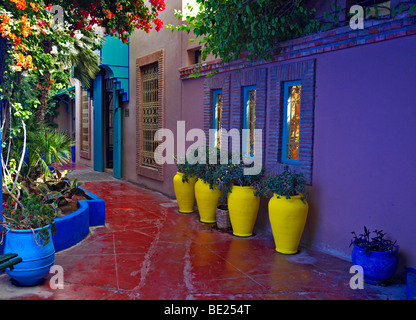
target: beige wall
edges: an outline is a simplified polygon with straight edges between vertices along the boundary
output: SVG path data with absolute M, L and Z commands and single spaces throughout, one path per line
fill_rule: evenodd
M 56 110 L 58 114 L 57 115 L 53 120 L 57 125 L 59 130 L 62 130 L 66 132 L 70 135 L 70 126 L 71 116 L 67 111 L 68 107 L 66 102 L 60 102 L 59 101 L 58 106 Z
M 149 35 L 142 31 L 136 31 L 132 36 L 130 40 L 129 58 L 130 70 L 130 101 L 123 105 L 122 119 L 123 141 L 122 147 L 123 157 L 122 175 L 124 179 L 147 186 L 170 196 L 174 196 L 173 183 L 173 177 L 176 173 L 176 165 L 165 165 L 164 177 L 164 181 L 158 181 L 136 174 L 136 119 L 137 115 L 136 104 L 136 59 L 147 55 L 159 50 L 164 49 L 165 53 L 165 65 L 164 112 L 165 116 L 164 123 L 164 127 L 173 131 L 176 137 L 176 131 L 177 121 L 186 119 L 187 115 L 183 114 L 183 108 L 182 83 L 179 77 L 178 69 L 188 65 L 188 54 L 187 50 L 194 49 L 199 46 L 197 42 L 191 43 L 189 41 L 190 36 L 182 32 L 172 32 L 164 27 L 161 31 L 157 32 L 153 29 Z M 182 0 L 166 1 L 166 9 L 160 14 L 160 18 L 164 21 L 164 25 L 171 24 L 176 25 L 181 22 L 174 17 L 174 9 L 182 9 Z M 125 109 L 129 108 L 129 116 L 125 117 Z

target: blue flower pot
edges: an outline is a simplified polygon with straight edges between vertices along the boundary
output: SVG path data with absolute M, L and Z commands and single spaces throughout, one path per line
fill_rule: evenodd
M 16 253 L 23 261 L 15 265 L 13 270 L 6 269 L 6 272 L 9 276 L 17 281 L 21 286 L 32 286 L 40 283 L 45 276 L 49 273 L 50 267 L 54 264 L 55 258 L 55 250 L 52 239 L 51 229 L 51 225 L 43 227 L 48 229 L 49 235 L 49 240 L 45 245 L 39 238 L 38 232 L 41 228 L 30 230 L 15 230 L 6 228 L 7 232 L 4 249 L 4 253 Z M 37 241 L 35 241 L 35 235 Z
M 76 148 L 75 146 L 71 146 L 71 153 L 72 163 L 75 163 L 76 161 L 76 151 L 75 147 Z
M 353 265 L 360 265 L 363 269 L 364 275 L 364 282 L 371 284 L 381 284 L 388 279 L 392 277 L 395 273 L 397 269 L 398 265 L 398 246 L 394 247 L 394 250 L 385 252 L 371 251 L 367 254 L 363 249 L 359 247 L 354 244 L 351 257 Z

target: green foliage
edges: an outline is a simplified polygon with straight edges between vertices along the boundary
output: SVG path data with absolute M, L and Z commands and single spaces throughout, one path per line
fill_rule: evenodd
M 285 196 L 289 199 L 292 195 L 293 196 L 301 194 L 303 195 L 305 191 L 305 179 L 303 173 L 298 173 L 294 170 L 290 170 L 288 166 L 285 166 L 283 172 L 279 174 L 270 175 L 264 180 L 263 184 L 264 188 L 267 193 L 277 194 L 279 198 L 279 196 Z
M 381 230 L 375 230 L 372 232 L 376 235 L 374 237 L 370 237 L 371 233 L 369 229 L 364 225 L 364 233 L 360 234 L 357 236 L 355 232 L 350 232 L 353 234 L 353 238 L 351 241 L 350 246 L 354 244 L 358 247 L 364 249 L 366 254 L 370 256 L 370 251 L 374 251 L 385 252 L 394 250 L 395 244 L 396 246 L 396 241 L 392 241 L 384 238 L 386 234 Z
M 180 162 L 176 156 L 178 171 L 184 173 L 183 181 L 187 181 L 189 177 L 193 176 L 204 181 L 209 184 L 211 189 L 218 188 L 224 191 L 221 199 L 223 202 L 230 191 L 233 185 L 242 186 L 254 186 L 256 195 L 261 195 L 263 191 L 262 182 L 266 170 L 262 167 L 259 174 L 255 175 L 247 174 L 247 170 L 253 166 L 253 164 L 246 164 L 244 158 L 240 155 L 234 155 L 228 152 L 221 151 L 220 149 L 204 146 L 191 150 Z
M 209 53 L 227 62 L 238 58 L 242 53 L 246 53 L 249 60 L 269 59 L 276 51 L 276 44 L 318 30 L 318 22 L 311 17 L 315 9 L 308 9 L 303 0 L 280 1 L 274 0 L 245 0 L 220 1 L 212 0 L 197 0 L 200 11 L 195 15 L 185 16 L 186 24 L 175 26 L 167 25 L 172 31 L 176 30 L 189 32 L 193 31 L 202 47 L 202 58 L 206 59 Z M 176 17 L 181 20 L 183 16 L 181 11 L 176 11 Z
M 18 230 L 27 230 L 41 228 L 43 228 L 39 231 L 40 243 L 45 244 L 49 241 L 49 232 L 45 227 L 51 224 L 52 226 L 52 233 L 55 233 L 55 224 L 54 220 L 55 216 L 55 212 L 51 205 L 44 204 L 40 196 L 31 193 L 27 194 L 25 192 L 22 196 L 21 203 L 22 207 L 17 204 L 11 197 L 8 197 L 7 202 L 3 204 L 3 210 L 2 214 L 6 222 L 7 228 Z
M 175 162 L 176 160 L 177 171 L 183 174 L 182 178 L 183 182 L 188 182 L 189 178 L 194 177 L 195 175 L 195 168 L 196 170 L 195 164 L 189 162 L 188 157 L 182 157 L 174 156 Z
M 260 173 L 255 175 L 247 174 L 246 170 L 252 167 L 252 164 L 246 164 L 242 156 L 239 162 L 235 162 L 235 156 L 233 160 L 231 155 L 229 162 L 226 164 L 219 165 L 217 171 L 217 175 L 220 182 L 220 186 L 224 191 L 224 197 L 226 197 L 228 193 L 232 192 L 232 186 L 253 186 L 255 194 L 259 196 L 264 192 L 263 188 L 262 181 L 264 177 L 265 171 L 264 167 L 261 168 Z
M 221 174 L 220 167 L 221 169 L 221 162 L 224 158 L 227 165 L 230 158 L 228 154 L 224 154 L 220 149 L 208 147 L 202 147 L 196 150 L 195 152 L 198 157 L 198 162 L 193 166 L 195 166 L 193 171 L 195 176 L 209 184 L 211 189 L 215 187 L 218 188 L 220 184 Z
M 183 12 L 175 10 L 175 16 L 179 19 L 184 19 L 185 23 L 177 25 L 168 24 L 167 26 L 172 32 L 176 30 L 194 34 L 197 38 L 190 41 L 198 41 L 201 46 L 202 57 L 204 61 L 211 53 L 215 58 L 219 58 L 225 63 L 245 55 L 251 61 L 268 60 L 272 55 L 279 52 L 279 43 L 292 39 L 314 33 L 327 30 L 349 24 L 350 10 L 335 0 L 330 1 L 330 8 L 321 17 L 316 16 L 316 10 L 308 5 L 308 1 L 304 0 L 231 0 L 227 1 L 207 0 L 196 0 L 200 11 L 192 12 L 192 8 L 188 6 L 189 14 L 185 16 Z M 388 7 L 377 5 L 364 5 L 365 13 L 368 18 L 385 18 L 389 16 L 393 18 L 398 14 L 408 11 L 411 16 L 416 13 L 416 4 L 408 1 L 400 1 L 393 7 Z M 191 77 L 200 77 L 200 65 L 195 67 Z M 208 74 L 213 75 L 217 70 Z
M 66 132 L 48 127 L 40 124 L 37 128 L 38 129 L 32 128 L 34 130 L 28 130 L 29 155 L 28 164 L 28 175 L 34 170 L 38 170 L 46 176 L 50 175 L 50 171 L 49 166 L 53 163 L 59 165 L 64 163 L 71 158 L 71 146 L 73 143 L 71 139 Z

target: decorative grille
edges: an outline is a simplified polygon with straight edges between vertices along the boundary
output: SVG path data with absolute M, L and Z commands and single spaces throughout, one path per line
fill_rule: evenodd
M 216 147 L 219 149 L 221 146 L 221 135 L 220 133 L 222 117 L 222 94 L 220 93 L 219 92 L 216 96 L 215 112 L 216 112 L 215 118 L 216 120 L 216 124 L 215 129 L 216 127 L 216 134 L 215 132 L 216 138 Z
M 288 158 L 294 160 L 299 160 L 299 139 L 300 117 L 300 110 L 301 84 L 296 86 L 291 86 L 289 89 L 289 96 L 287 110 L 288 115 L 290 123 L 290 128 L 289 135 L 287 143 L 288 153 Z
M 255 133 L 256 111 L 256 90 L 250 90 L 249 92 L 248 90 L 247 108 L 249 136 L 249 154 L 253 155 L 254 154 L 255 144 Z
M 86 90 L 82 90 L 82 109 L 81 113 L 82 117 L 81 124 L 81 151 L 85 152 L 89 152 L 89 101 L 88 94 Z
M 155 139 L 155 134 L 158 129 L 158 76 L 158 64 L 156 63 L 142 68 L 142 125 L 142 149 L 141 156 L 142 154 L 141 165 L 154 168 L 159 168 L 154 158 L 154 152 L 158 145 L 158 143 Z

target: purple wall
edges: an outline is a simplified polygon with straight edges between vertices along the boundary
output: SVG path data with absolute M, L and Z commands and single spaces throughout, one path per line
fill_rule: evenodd
M 315 129 L 313 184 L 311 191 L 311 210 L 304 237 L 306 241 L 330 251 L 349 253 L 350 231 L 362 231 L 364 225 L 373 229 L 382 229 L 399 242 L 403 264 L 416 266 L 416 251 L 413 244 L 416 221 L 414 202 L 416 187 L 415 165 L 416 161 L 416 60 L 416 43 L 414 37 L 408 37 L 334 52 L 318 56 L 316 72 Z
M 416 223 L 416 211 L 413 204 L 416 185 L 415 165 L 416 161 L 416 59 L 416 46 L 415 37 L 406 37 L 310 56 L 306 59 L 316 59 L 315 84 L 315 118 L 312 186 L 308 187 L 310 210 L 303 238 L 303 243 L 330 253 L 347 258 L 350 254 L 351 230 L 361 234 L 364 225 L 372 229 L 381 229 L 388 233 L 392 239 L 397 239 L 401 253 L 401 265 L 416 267 L 416 251 L 413 246 Z M 182 80 L 183 105 L 182 118 L 186 121 L 187 127 L 203 128 L 203 78 Z M 256 228 L 270 231 L 267 210 L 267 200 L 263 200 Z M 271 68 L 282 63 L 274 63 L 257 68 L 267 67 L 269 78 Z M 232 71 L 231 83 L 235 82 L 236 72 Z M 298 59 L 283 63 L 296 63 Z M 271 100 L 269 88 L 267 102 Z M 230 102 L 235 98 L 231 92 Z

